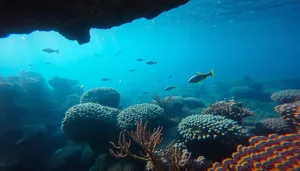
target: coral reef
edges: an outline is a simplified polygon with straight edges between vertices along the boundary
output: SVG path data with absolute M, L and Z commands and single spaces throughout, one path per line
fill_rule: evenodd
M 183 169 L 187 170 L 193 168 L 203 169 L 207 167 L 207 163 L 204 157 L 201 156 L 196 159 L 191 159 L 191 153 L 188 152 L 187 149 L 177 144 L 172 143 L 165 149 L 157 150 L 157 145 L 161 143 L 162 139 L 162 127 L 157 127 L 159 128 L 153 130 L 153 132 L 147 131 L 147 122 L 143 125 L 142 121 L 136 123 L 136 131 L 121 131 L 119 137 L 118 145 L 112 142 L 111 143 L 116 150 L 115 151 L 111 149 L 110 150 L 111 155 L 118 158 L 123 158 L 127 156 L 133 157 L 135 159 L 141 160 L 147 162 L 146 169 L 152 171 L 164 171 L 166 170 L 179 171 Z M 141 149 L 140 155 L 133 154 L 130 149 L 132 139 Z M 132 138 L 128 140 L 126 139 L 125 134 Z
M 284 134 L 291 133 L 291 130 L 289 126 L 287 121 L 281 118 L 269 118 L 262 120 L 255 123 L 255 133 L 258 135 L 278 134 Z
M 230 89 L 230 93 L 234 96 L 238 98 L 254 98 L 252 97 L 257 96 L 258 93 L 252 88 L 247 86 L 235 86 Z
M 281 117 L 288 121 L 288 123 L 292 126 L 293 132 L 297 132 L 300 133 L 300 101 L 297 101 L 293 103 L 287 103 L 275 106 L 274 109 L 280 116 Z
M 296 101 L 299 101 L 300 99 L 300 90 L 294 89 L 289 89 L 285 90 L 273 93 L 271 96 L 271 99 L 276 102 L 280 104 L 287 103 L 292 103 Z
M 211 104 L 204 109 L 203 110 L 201 113 L 203 115 L 210 114 L 224 116 L 227 118 L 232 119 L 241 123 L 241 119 L 245 117 L 254 115 L 254 114 L 250 109 L 243 107 L 242 108 L 242 104 L 234 100 L 230 101 L 226 100 L 227 101 L 218 101 L 212 104 Z
M 185 142 L 187 142 L 195 140 L 216 139 L 231 140 L 231 141 L 239 138 L 240 137 L 245 137 L 249 136 L 249 134 L 247 130 L 240 126 L 234 121 L 230 119 L 228 119 L 223 116 L 218 116 L 206 114 L 201 114 L 203 115 L 195 115 L 189 116 L 185 118 L 179 123 L 178 127 L 178 131 L 180 135 L 181 135 Z
M 281 135 L 271 134 L 267 137 L 263 136 L 256 136 L 249 139 L 250 145 L 246 146 L 239 145 L 236 152 L 232 154 L 232 158 L 224 159 L 221 165 L 219 162 L 214 163 L 212 167 L 207 170 L 210 171 L 238 171 L 261 170 L 274 170 L 295 171 L 300 169 L 300 134 L 291 134 Z
M 76 80 L 68 79 L 55 76 L 55 77 L 52 78 L 48 80 L 48 84 L 54 89 L 54 91 L 61 95 L 68 96 L 66 95 L 77 94 L 81 94 L 76 92 L 77 89 L 79 88 L 75 87 L 80 83 Z
M 122 129 L 131 129 L 135 127 L 136 123 L 136 122 L 141 120 L 145 122 L 145 121 L 149 121 L 149 124 L 152 124 L 157 125 L 154 123 L 161 124 L 164 119 L 165 114 L 164 113 L 164 109 L 157 105 L 152 104 L 148 103 L 143 103 L 145 104 L 139 104 L 133 105 L 123 110 L 118 114 L 117 119 L 118 126 Z
M 61 128 L 62 128 L 64 134 L 72 140 L 78 142 L 89 142 L 96 136 L 100 136 L 105 137 L 106 134 L 111 134 L 105 130 L 114 130 L 116 123 L 115 119 L 120 110 L 103 106 L 99 104 L 91 103 L 82 103 L 84 104 L 79 104 L 72 107 L 67 111 L 63 120 Z
M 112 88 L 106 87 L 98 87 L 100 88 L 95 88 L 91 89 L 81 95 L 80 103 L 97 103 L 102 105 L 116 108 L 119 106 L 120 100 L 120 95 L 118 91 Z
M 205 107 L 205 103 L 200 100 L 200 99 L 193 97 L 186 97 L 184 98 L 183 99 L 183 103 L 188 109 L 192 109 L 191 110 Z
M 64 113 L 70 108 L 75 105 L 79 104 L 80 102 L 80 96 L 79 96 L 75 94 L 67 96 L 66 100 L 63 102 L 60 108 L 63 113 Z
M 146 1 L 142 3 L 136 0 L 130 0 L 125 2 L 120 0 L 112 1 L 60 1 L 56 0 L 52 1 L 45 1 L 42 3 L 38 1 L 33 2 L 25 0 L 18 2 L 6 1 L 0 2 L 0 16 L 11 16 L 8 18 L 4 17 L 0 18 L 1 28 L 0 38 L 8 36 L 10 34 L 27 34 L 36 30 L 45 31 L 55 30 L 68 39 L 75 40 L 80 44 L 87 43 L 90 39 L 89 30 L 92 28 L 106 29 L 124 24 L 143 17 L 147 19 L 151 19 L 157 16 L 161 13 L 177 7 L 188 2 L 188 0 L 176 0 L 162 1 L 158 0 Z M 15 11 L 18 11 L 18 15 L 15 15 Z
M 182 115 L 183 111 L 182 110 L 184 106 L 183 99 L 182 97 L 178 96 L 168 96 L 163 98 L 157 95 L 154 95 L 153 97 L 152 95 L 153 101 L 150 103 L 158 105 L 163 108 L 166 115 L 166 116 L 170 117 L 174 117 Z

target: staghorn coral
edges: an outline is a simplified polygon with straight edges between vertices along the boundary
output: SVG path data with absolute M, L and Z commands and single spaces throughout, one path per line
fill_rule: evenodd
M 286 90 L 285 90 L 273 93 L 270 98 L 274 101 L 280 104 L 287 103 L 292 103 L 296 101 L 299 101 L 300 99 L 300 90 L 294 89 L 288 89 Z
M 148 162 L 147 163 L 146 168 L 151 171 L 179 171 L 183 169 L 187 171 L 192 168 L 196 168 L 201 169 L 206 168 L 207 164 L 205 158 L 201 156 L 196 159 L 192 160 L 191 157 L 191 153 L 188 152 L 186 148 L 177 144 L 173 144 L 173 142 L 166 148 L 158 151 L 156 148 L 161 143 L 162 139 L 162 130 L 164 130 L 160 126 L 152 132 L 146 130 L 147 126 L 147 122 L 143 125 L 142 121 L 136 123 L 136 131 L 129 131 L 131 132 L 125 130 L 120 132 L 119 137 L 118 145 L 112 142 L 111 143 L 115 149 L 115 151 L 111 149 L 110 150 L 111 155 L 117 158 L 123 158 L 127 156 L 130 156 L 136 159 Z M 130 149 L 131 143 L 131 139 L 135 142 L 141 148 L 140 155 L 133 154 Z M 131 138 L 127 140 L 124 134 L 126 134 Z
M 234 101 L 218 101 L 215 103 L 211 104 L 202 111 L 201 114 L 204 115 L 209 114 L 223 116 L 229 119 L 231 119 L 239 122 L 240 123 L 241 123 L 241 119 L 245 117 L 254 115 L 254 114 L 251 110 L 247 108 L 241 107 L 241 103 Z
M 270 134 L 268 137 L 264 136 L 256 136 L 249 139 L 250 145 L 246 146 L 239 145 L 236 152 L 232 154 L 232 158 L 224 159 L 221 165 L 219 162 L 214 163 L 212 167 L 207 170 L 210 171 L 252 171 L 256 170 L 269 171 L 295 171 L 300 169 L 300 134 L 290 134 L 282 135 Z
M 122 129 L 130 129 L 135 127 L 137 121 L 141 121 L 139 120 L 153 122 L 158 121 L 162 121 L 164 116 L 164 110 L 160 106 L 152 104 L 146 103 L 142 103 L 144 104 L 139 104 L 133 105 L 125 109 L 118 114 L 117 119 L 118 126 Z
M 120 97 L 121 99 L 119 92 L 112 88 L 106 87 L 98 87 L 100 88 L 95 88 L 91 89 L 86 92 L 81 96 L 80 103 L 97 103 L 106 106 L 118 108 L 120 101 Z
M 236 139 L 240 137 L 245 137 L 249 136 L 248 131 L 242 127 L 238 125 L 234 120 L 228 119 L 223 116 L 207 115 L 193 115 L 185 118 L 179 123 L 178 130 L 179 133 L 186 143 L 187 142 L 195 140 L 216 139 L 228 140 L 232 140 Z
M 262 120 L 255 123 L 255 132 L 260 135 L 277 134 L 284 134 L 291 133 L 291 130 L 288 124 L 288 122 L 281 118 L 269 118 Z
M 300 101 L 297 101 L 293 103 L 288 103 L 275 106 L 274 108 L 275 112 L 279 114 L 280 116 L 281 117 L 288 121 L 288 122 L 292 127 L 293 131 L 296 132 L 300 133 Z
M 116 115 L 120 112 L 118 111 L 120 110 L 112 108 L 103 106 L 99 104 L 93 103 L 82 103 L 84 104 L 79 104 L 72 107 L 67 111 L 63 120 L 61 128 L 62 128 L 64 134 L 72 140 L 80 142 L 89 142 L 89 140 L 95 136 L 101 135 L 102 137 L 106 134 L 110 133 L 104 130 L 109 130 L 114 128 Z M 99 132 L 102 133 L 103 134 L 99 134 Z

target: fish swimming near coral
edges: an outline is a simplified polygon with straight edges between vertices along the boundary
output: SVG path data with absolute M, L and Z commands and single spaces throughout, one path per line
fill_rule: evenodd
M 148 65 L 151 65 L 156 64 L 158 63 L 153 61 L 149 61 L 145 63 Z
M 46 48 L 41 50 L 44 52 L 49 53 L 54 53 L 55 52 L 59 54 L 59 49 L 55 50 L 54 50 L 50 48 Z
M 204 80 L 209 76 L 214 76 L 214 69 L 212 69 L 209 73 L 203 74 L 202 74 L 198 72 L 194 75 L 188 80 L 188 83 L 198 83 L 202 81 L 203 80 Z
M 177 87 L 175 86 L 169 86 L 164 89 L 165 91 L 169 91 Z

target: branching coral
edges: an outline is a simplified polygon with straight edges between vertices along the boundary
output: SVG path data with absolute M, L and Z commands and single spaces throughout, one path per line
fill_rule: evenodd
M 110 148 L 110 152 L 113 156 L 118 158 L 123 157 L 130 156 L 136 159 L 148 162 L 146 166 L 148 170 L 157 171 L 178 171 L 184 168 L 187 170 L 189 165 L 191 169 L 196 167 L 194 165 L 196 165 L 204 167 L 206 165 L 205 158 L 201 157 L 195 160 L 190 160 L 191 154 L 185 149 L 181 148 L 181 146 L 177 146 L 172 143 L 165 149 L 157 150 L 157 145 L 161 143 L 162 139 L 162 127 L 159 127 L 152 132 L 146 130 L 147 122 L 143 125 L 141 120 L 136 126 L 136 131 L 130 131 L 125 130 L 120 132 L 118 144 L 111 142 L 111 143 L 115 149 L 115 151 Z M 131 143 L 131 139 L 141 147 L 140 155 L 133 154 L 130 149 Z M 127 140 L 125 134 L 132 138 Z
M 245 117 L 254 115 L 254 114 L 250 109 L 243 107 L 241 107 L 241 103 L 234 101 L 218 101 L 218 102 L 211 104 L 203 110 L 201 114 L 208 114 L 224 116 L 227 118 L 232 119 L 241 123 L 241 119 Z

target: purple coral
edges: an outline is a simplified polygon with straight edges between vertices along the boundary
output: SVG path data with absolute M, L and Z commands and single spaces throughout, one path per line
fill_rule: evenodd
M 255 123 L 255 131 L 260 135 L 277 134 L 284 134 L 292 132 L 289 126 L 287 121 L 281 118 L 268 118 L 266 119 L 265 119 Z
M 227 118 L 240 122 L 241 122 L 241 119 L 245 117 L 254 115 L 254 114 L 250 109 L 243 107 L 241 107 L 240 103 L 233 101 L 218 101 L 218 102 L 211 104 L 207 107 L 200 113 L 203 115 L 208 114 L 224 116 Z
M 273 93 L 270 98 L 274 101 L 280 103 L 280 104 L 287 103 L 292 103 L 296 101 L 299 101 L 300 99 L 300 90 L 294 89 L 289 89 L 285 90 Z

